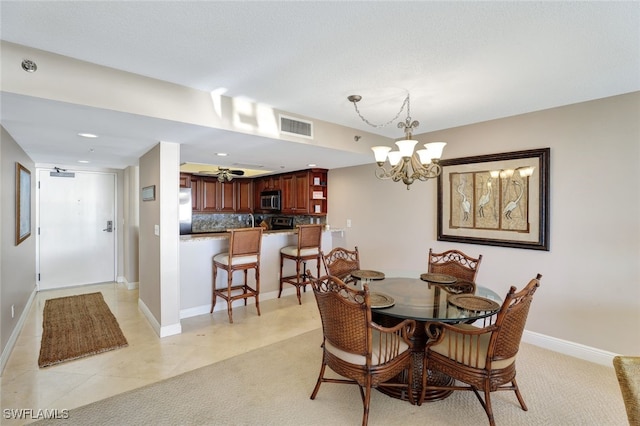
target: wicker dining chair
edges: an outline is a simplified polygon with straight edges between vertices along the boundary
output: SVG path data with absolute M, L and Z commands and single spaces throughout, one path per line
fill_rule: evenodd
M 454 276 L 458 281 L 452 285 L 443 286 L 444 289 L 450 293 L 456 294 L 463 293 L 475 293 L 476 286 L 475 283 L 482 258 L 481 254 L 476 258 L 471 257 L 460 251 L 456 250 L 450 250 L 440 253 L 435 253 L 430 248 L 428 259 L 428 272 Z
M 320 313 L 323 331 L 323 354 L 321 367 L 317 382 L 310 398 L 315 399 L 322 383 L 358 384 L 364 407 L 362 425 L 367 426 L 372 389 L 383 386 L 404 388 L 411 403 L 415 404 L 411 388 L 411 374 L 409 374 L 409 384 L 390 381 L 412 365 L 412 338 L 416 325 L 415 320 L 407 319 L 391 328 L 383 327 L 372 321 L 369 292 L 367 284 L 363 290 L 354 290 L 337 277 L 325 276 L 317 279 L 313 278 L 311 283 Z M 325 377 L 326 366 L 344 378 L 335 378 Z
M 356 246 L 354 250 L 350 250 L 340 247 L 336 247 L 327 254 L 322 253 L 322 258 L 327 275 L 329 275 L 340 278 L 344 282 L 348 284 L 357 284 L 357 280 L 353 278 L 350 274 L 352 271 L 360 269 L 360 264 L 358 247 Z
M 427 390 L 469 390 L 473 391 L 486 412 L 491 426 L 495 425 L 490 396 L 493 391 L 513 390 L 523 410 L 527 409 L 516 382 L 516 358 L 533 296 L 540 284 L 541 275 L 539 274 L 518 293 L 513 285 L 506 296 L 493 324 L 482 328 L 467 324 L 456 325 L 433 322 L 427 322 L 425 326 L 429 339 L 425 353 L 423 380 L 423 388 L 419 403 L 423 402 Z M 427 370 L 441 372 L 466 385 L 429 385 Z M 483 391 L 484 399 L 479 395 Z
M 635 426 L 640 425 L 640 356 L 615 356 L 613 360 L 614 367 L 621 391 L 627 414 L 628 421 L 631 426 Z
M 232 302 L 242 298 L 246 307 L 247 298 L 254 297 L 258 315 L 260 315 L 259 299 L 260 287 L 260 259 L 262 235 L 263 230 L 260 226 L 252 228 L 239 228 L 227 230 L 230 234 L 229 241 L 229 251 L 215 255 L 213 259 L 213 284 L 211 314 L 215 307 L 217 297 L 224 299 L 227 303 L 229 322 L 233 324 L 232 311 Z M 217 288 L 216 284 L 218 269 L 224 269 L 227 273 L 227 285 L 222 288 Z M 233 271 L 244 271 L 244 280 L 243 284 L 232 285 Z M 255 269 L 255 287 L 250 286 L 247 281 L 247 274 L 249 269 Z

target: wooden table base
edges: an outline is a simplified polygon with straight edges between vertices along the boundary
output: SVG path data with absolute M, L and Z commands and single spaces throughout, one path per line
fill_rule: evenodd
M 417 326 L 412 339 L 414 344 L 412 356 L 413 366 L 411 373 L 413 376 L 412 390 L 414 401 L 418 402 L 422 389 L 422 385 L 425 348 L 428 339 L 425 328 L 424 322 L 417 321 Z M 428 378 L 427 383 L 436 386 L 448 386 L 453 385 L 454 379 L 443 373 L 435 371 L 428 371 Z M 387 387 L 380 385 L 377 389 L 381 392 L 392 397 L 403 400 L 408 400 L 407 392 L 403 388 L 397 387 Z M 454 391 L 450 390 L 426 390 L 424 401 L 429 402 L 441 400 L 446 398 Z M 393 326 L 398 319 L 376 314 L 374 320 L 378 323 L 384 326 Z M 409 383 L 408 377 L 409 371 L 405 370 L 392 381 L 398 383 Z

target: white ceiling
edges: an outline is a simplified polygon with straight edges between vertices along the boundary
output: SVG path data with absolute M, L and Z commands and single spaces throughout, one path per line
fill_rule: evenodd
M 407 92 L 411 94 L 411 116 L 421 122 L 417 134 L 640 90 L 640 2 L 342 2 L 146 1 L 1 1 L 0 6 L 2 40 L 205 91 L 224 91 L 225 96 L 245 98 L 274 108 L 393 138 L 403 136 L 395 124 L 382 128 L 372 128 L 359 119 L 346 97 L 351 94 L 361 94 L 360 110 L 371 122 L 382 123 L 394 118 Z M 265 139 L 224 131 L 2 92 L 2 125 L 37 163 L 73 164 L 86 155 L 86 141 L 81 151 L 76 132 L 87 131 L 86 122 L 95 126 L 94 133 L 111 136 L 95 140 L 101 156 L 93 165 L 120 168 L 137 163 L 137 158 L 160 140 L 180 140 L 183 162 L 216 162 L 210 152 L 229 151 L 231 155 L 217 164 L 260 164 L 271 169 L 293 170 L 305 167 L 310 160 L 322 167 L 332 168 L 373 162 L 372 156 L 306 145 Z

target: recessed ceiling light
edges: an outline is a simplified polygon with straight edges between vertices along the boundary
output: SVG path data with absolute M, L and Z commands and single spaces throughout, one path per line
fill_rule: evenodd
M 314 167 L 317 165 L 313 163 L 311 163 L 306 166 L 310 167 Z
M 78 160 L 78 163 L 84 163 L 82 164 L 90 163 L 90 161 L 86 160 Z
M 94 134 L 88 133 L 78 133 L 79 136 L 87 138 L 97 138 L 98 136 Z
M 229 154 L 225 153 L 219 152 L 221 153 L 216 153 L 217 156 L 226 156 Z

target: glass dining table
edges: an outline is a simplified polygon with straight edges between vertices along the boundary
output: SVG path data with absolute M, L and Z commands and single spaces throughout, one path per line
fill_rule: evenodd
M 456 323 L 470 323 L 488 319 L 498 311 L 503 299 L 492 290 L 481 286 L 476 286 L 474 294 L 457 294 L 447 291 L 447 285 L 455 285 L 455 279 L 447 283 L 428 282 L 423 275 L 422 279 L 387 277 L 382 280 L 369 282 L 368 287 L 371 295 L 373 320 L 383 326 L 392 326 L 406 319 L 414 319 L 417 323 L 413 339 L 413 368 L 411 372 L 405 372 L 401 380 L 408 381 L 406 374 L 413 374 L 413 397 L 418 398 L 422 389 L 423 359 L 428 338 L 425 328 L 425 322 Z M 447 385 L 452 383 L 452 379 L 444 374 L 429 371 L 428 383 Z M 401 388 L 381 386 L 379 391 L 400 399 L 409 399 Z M 425 401 L 433 401 L 446 398 L 452 391 L 427 391 Z

